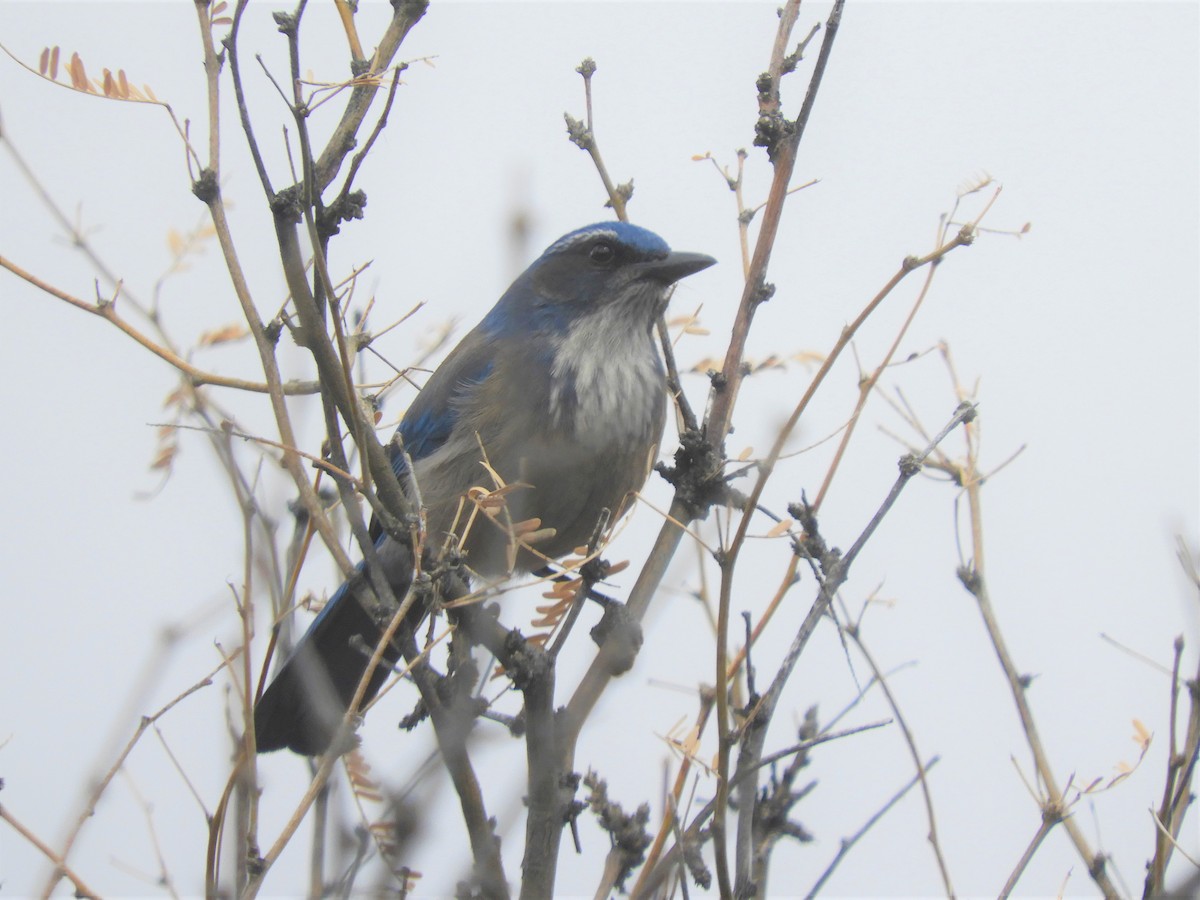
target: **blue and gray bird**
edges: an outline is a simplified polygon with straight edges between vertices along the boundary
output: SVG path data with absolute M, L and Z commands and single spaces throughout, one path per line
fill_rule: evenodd
M 665 376 L 652 332 L 676 282 L 715 263 L 708 255 L 671 251 L 666 242 L 648 230 L 620 221 L 582 227 L 557 240 L 517 278 L 483 320 L 463 339 L 432 374 L 403 417 L 393 444 L 393 468 L 426 509 L 426 546 L 438 547 L 455 531 L 471 570 L 489 581 L 537 569 L 587 543 L 606 509 L 615 521 L 643 485 L 656 458 L 666 415 Z M 327 750 L 368 663 L 382 631 L 354 595 L 367 588 L 361 572 L 342 585 L 319 614 L 260 699 L 255 710 L 256 745 L 261 753 L 286 747 L 308 756 Z M 405 596 L 413 571 L 411 550 L 382 533 L 375 544 L 387 578 L 397 598 Z M 496 476 L 509 487 L 501 516 L 471 515 L 462 497 L 474 486 L 496 489 Z M 390 646 L 369 684 L 364 703 L 376 694 L 400 653 Z M 533 550 L 514 539 L 513 524 L 537 519 L 543 531 Z M 409 474 L 401 446 L 413 463 Z

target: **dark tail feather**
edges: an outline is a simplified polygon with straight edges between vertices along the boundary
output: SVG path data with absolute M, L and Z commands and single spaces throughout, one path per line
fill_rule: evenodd
M 369 663 L 370 651 L 379 641 L 382 633 L 373 619 L 350 592 L 344 584 L 314 622 L 256 704 L 254 716 L 257 748 L 260 753 L 286 748 L 305 756 L 319 756 L 329 748 L 356 689 Z M 374 697 L 383 684 L 401 653 L 395 646 L 390 646 L 372 675 L 363 699 L 364 704 Z M 415 626 L 420 616 L 410 614 L 409 618 Z

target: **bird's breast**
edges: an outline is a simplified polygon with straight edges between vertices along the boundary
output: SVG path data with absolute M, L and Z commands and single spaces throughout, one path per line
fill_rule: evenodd
M 646 331 L 613 330 L 606 321 L 592 326 L 578 326 L 566 335 L 557 349 L 550 372 L 549 411 L 553 427 L 566 432 L 576 441 L 603 446 L 625 447 L 631 444 L 657 444 L 662 432 L 665 402 L 665 379 L 658 355 Z
M 503 521 L 519 522 L 535 518 L 555 535 L 536 546 L 539 553 L 558 558 L 588 541 L 605 508 L 614 517 L 627 509 L 633 493 L 641 489 L 655 459 L 667 410 L 663 370 L 646 329 L 632 335 L 627 324 L 617 335 L 599 329 L 565 334 L 551 353 L 508 353 L 497 357 L 490 376 L 471 391 L 450 441 L 415 466 L 434 534 L 459 530 L 473 568 L 488 575 L 502 574 L 514 565 L 519 569 L 538 568 L 542 557 L 525 552 L 515 555 L 510 536 L 498 524 Z M 507 485 L 504 514 L 494 522 L 477 522 L 469 536 L 463 536 L 461 497 L 471 485 L 493 490 L 495 477 Z

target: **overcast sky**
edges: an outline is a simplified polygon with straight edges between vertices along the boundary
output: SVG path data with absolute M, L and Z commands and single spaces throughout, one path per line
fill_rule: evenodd
M 985 487 L 988 572 L 999 616 L 1021 670 L 1036 676 L 1030 696 L 1060 781 L 1106 779 L 1135 758 L 1134 718 L 1156 735 L 1144 763 L 1119 787 L 1075 807 L 1082 828 L 1135 895 L 1149 854 L 1166 753 L 1168 678 L 1101 635 L 1167 666 L 1177 634 L 1187 641 L 1183 671 L 1195 673 L 1200 613 L 1174 559 L 1177 533 L 1195 550 L 1200 529 L 1200 246 L 1198 6 L 1194 3 L 857 3 L 851 0 L 797 165 L 795 183 L 819 181 L 790 199 L 768 277 L 778 289 L 757 319 L 749 355 L 823 353 L 908 254 L 927 253 L 959 186 L 989 176 L 1004 187 L 977 242 L 947 259 L 898 359 L 948 341 L 963 382 L 977 382 L 987 470 L 1026 448 Z M 562 113 L 584 114 L 577 64 L 593 55 L 597 134 L 613 177 L 636 182 L 631 217 L 680 249 L 711 253 L 721 264 L 679 287 L 673 309 L 700 313 L 709 334 L 685 337 L 678 350 L 684 366 L 721 353 L 741 289 L 734 199 L 704 153 L 728 165 L 747 146 L 746 202 L 765 200 L 770 167 L 752 143 L 756 76 L 765 68 L 776 23 L 773 3 L 435 3 L 399 52 L 410 61 L 388 128 L 358 179 L 369 198 L 366 221 L 347 225 L 330 260 L 338 273 L 372 260 L 360 288 L 380 326 L 425 301 L 425 310 L 378 345 L 397 366 L 417 358 L 426 334 L 453 318 L 460 334 L 486 312 L 514 275 L 562 232 L 609 216 L 589 159 L 566 140 Z M 138 721 L 201 678 L 239 638 L 228 585 L 242 579 L 239 513 L 201 435 L 184 434 L 169 482 L 150 468 L 174 372 L 109 326 L 0 271 L 0 372 L 8 517 L 3 551 L 5 625 L 0 631 L 0 764 L 6 809 L 56 846 L 78 813 L 87 780 L 110 765 Z M 1028 752 L 974 604 L 955 579 L 955 490 L 939 479 L 916 478 L 860 560 L 844 596 L 852 610 L 878 590 L 863 636 L 884 668 L 907 665 L 892 680 L 924 754 L 942 757 L 931 777 L 941 839 L 959 893 L 995 895 L 1038 826 Z M 133 294 L 149 302 L 170 260 L 170 233 L 186 234 L 203 222 L 177 134 L 161 109 L 96 100 L 48 83 L 0 57 L 3 131 Z M 86 829 L 70 861 L 104 895 L 161 895 L 142 797 L 178 891 L 201 891 L 206 821 L 225 783 L 229 754 L 220 681 L 163 718 L 161 733 L 200 795 L 203 810 L 152 735 L 145 738 Z M 695 686 L 713 679 L 705 614 L 685 593 L 699 586 L 694 550 L 684 550 L 652 615 L 636 669 L 614 685 L 583 739 L 577 764 L 599 768 L 627 807 L 660 797 L 664 734 L 695 711 Z M 207 138 L 201 50 L 192 3 L 0 3 L 0 44 L 29 65 L 51 44 L 153 87 L 202 145 Z M 894 726 L 818 751 L 808 771 L 820 784 L 796 809 L 815 842 L 779 849 L 772 893 L 804 893 L 850 834 L 913 774 Z M 96 271 L 69 243 L 6 147 L 0 151 L 0 254 L 71 294 L 94 299 Z M 913 793 L 872 830 L 826 888 L 831 895 L 939 894 L 922 801 Z M 898 416 L 875 400 L 823 512 L 826 538 L 848 547 L 896 478 Z M 223 118 L 224 190 L 258 307 L 270 317 L 285 295 L 261 193 L 231 107 Z M 808 705 L 827 719 L 852 699 L 864 675 L 827 622 L 801 663 L 767 748 L 784 747 Z M 160 287 L 164 321 L 182 347 L 239 316 L 215 245 Z M 258 132 L 278 185 L 287 183 L 282 103 L 251 55 L 286 80 L 286 51 L 265 3 L 252 4 L 241 40 Z M 812 374 L 796 361 L 747 382 L 729 450 L 762 453 Z M 405 699 L 375 709 L 364 746 L 379 778 L 402 786 L 431 746 L 429 735 L 396 733 Z M 464 843 L 449 792 L 427 784 L 420 796 L 449 810 L 437 833 L 413 848 L 426 897 L 448 890 L 463 873 L 446 849 Z M 933 431 L 957 403 L 938 355 L 933 352 L 888 374 Z M 1096 894 L 1062 830 L 1053 834 L 1019 885 L 1023 894 Z M 521 748 L 484 728 L 490 805 L 504 827 L 521 820 Z M 344 78 L 344 39 L 328 4 L 311 4 L 304 23 L 304 64 L 319 81 Z M 273 837 L 305 785 L 305 766 L 280 754 L 263 762 L 264 834 Z M 833 432 L 853 408 L 858 373 L 846 359 L 797 435 L 797 448 Z M 0 881 L 10 896 L 39 891 L 49 868 L 27 842 L 0 826 Z M 787 560 L 783 543 L 758 543 L 735 609 L 761 610 Z M 777 508 L 820 486 L 830 446 L 783 463 L 768 497 Z M 863 366 L 875 366 L 916 294 L 907 284 L 855 342 Z M 591 896 L 607 838 L 588 825 L 581 861 L 564 842 L 562 890 Z M 814 595 L 807 578 L 755 662 L 767 674 Z M 254 378 L 253 350 L 242 345 L 196 351 L 203 368 Z M 610 555 L 638 561 L 659 518 L 644 507 Z M 282 896 L 303 889 L 304 838 L 266 887 Z M 272 424 L 261 397 L 213 395 L 268 435 Z M 316 560 L 302 586 L 321 595 L 337 587 L 334 566 Z M 391 7 L 363 2 L 359 30 L 370 44 Z M 309 450 L 319 447 L 319 407 L 294 404 Z M 262 499 L 283 517 L 288 485 L 267 473 Z M 185 629 L 167 664 L 153 665 L 164 627 Z M 788 115 L 799 110 L 809 63 L 784 88 Z M 286 377 L 312 375 L 302 352 L 281 350 Z M 887 707 L 873 696 L 845 724 L 885 719 Z M 514 211 L 530 220 L 529 242 L 514 249 L 508 234 Z M 519 873 L 520 829 L 505 842 L 509 875 Z M 384 416 L 397 419 L 412 394 L 394 391 Z M 571 666 L 590 661 L 590 645 L 580 629 Z M 828 9 L 805 4 L 797 37 Z M 533 600 L 509 606 L 513 625 L 527 620 Z M 694 404 L 703 405 L 705 380 L 686 382 Z M 656 478 L 647 494 L 665 506 L 669 489 Z M 1200 851 L 1195 816 L 1182 844 Z

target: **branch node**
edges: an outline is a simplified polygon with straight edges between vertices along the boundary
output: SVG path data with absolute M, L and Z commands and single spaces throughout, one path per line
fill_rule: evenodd
M 564 112 L 564 118 L 566 123 L 569 140 L 581 149 L 590 150 L 594 144 L 594 139 L 592 133 L 583 122 Z
M 606 656 L 609 662 L 609 673 L 615 676 L 623 674 L 631 668 L 641 647 L 644 636 L 640 623 L 630 615 L 624 604 L 613 602 L 606 605 L 600 621 L 591 629 L 590 635 L 595 643 L 606 648 Z
M 958 568 L 956 572 L 957 576 L 966 589 L 973 595 L 977 596 L 981 585 L 981 580 L 978 571 L 971 565 L 963 565 Z
M 922 464 L 918 456 L 910 453 L 902 456 L 899 460 L 898 464 L 901 475 L 906 478 L 910 478 L 920 472 Z
M 298 22 L 297 18 L 293 14 L 282 11 L 277 11 L 272 13 L 272 17 L 276 24 L 279 32 L 290 37 L 295 35 Z
M 632 198 L 634 190 L 634 183 L 632 177 L 629 181 L 615 186 L 614 192 L 622 201 L 627 202 Z M 606 209 L 615 207 L 611 198 L 605 204 Z M 588 132 L 590 140 L 591 132 Z
M 297 224 L 302 220 L 304 207 L 303 192 L 301 185 L 294 184 L 274 194 L 270 201 L 270 209 L 277 220 L 293 224 Z
M 658 463 L 654 469 L 666 480 L 676 488 L 676 498 L 687 506 L 690 517 L 704 519 L 710 507 L 723 502 L 728 498 L 728 486 L 723 476 L 724 456 L 720 449 L 712 446 L 699 431 L 686 431 L 680 437 L 680 444 L 674 456 L 675 466 Z M 724 376 L 713 375 L 713 384 L 717 387 L 717 379 Z
M 219 197 L 219 187 L 215 170 L 211 168 L 204 168 L 192 185 L 192 191 L 195 196 L 207 205 L 211 205 Z

